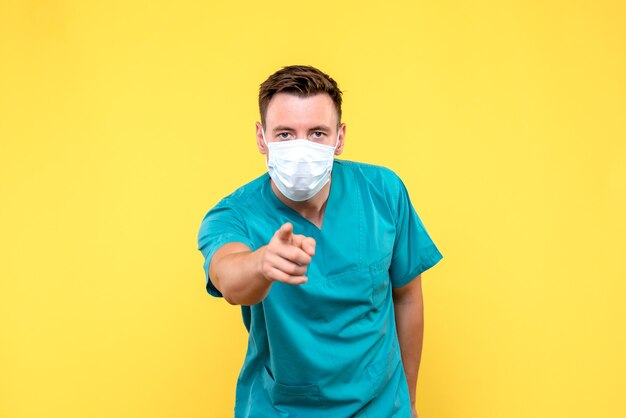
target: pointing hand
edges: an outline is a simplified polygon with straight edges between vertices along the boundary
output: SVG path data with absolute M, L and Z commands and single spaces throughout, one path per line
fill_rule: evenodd
M 261 260 L 261 264 L 260 268 L 263 275 L 269 281 L 278 281 L 295 285 L 306 283 L 308 279 L 305 275 L 312 258 L 314 256 L 316 243 L 313 238 L 293 233 L 293 225 L 290 223 L 285 223 L 277 230 L 267 246 L 265 246 Z

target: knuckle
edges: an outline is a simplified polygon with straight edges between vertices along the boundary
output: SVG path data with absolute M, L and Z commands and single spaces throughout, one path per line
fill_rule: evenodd
M 290 270 L 290 274 L 293 275 L 299 275 L 301 272 L 302 268 L 296 264 L 292 264 Z
M 292 264 L 288 264 L 290 265 L 286 265 L 284 269 L 282 270 L 286 273 L 290 275 L 293 275 L 295 271 L 296 266 Z
M 301 250 L 298 248 L 293 248 L 291 252 L 292 258 L 295 262 L 301 262 L 302 260 L 302 250 Z
M 268 263 L 264 263 L 261 270 L 263 275 L 267 278 L 270 279 L 272 278 L 272 273 L 273 269 L 272 268 Z
M 278 254 L 281 246 L 279 241 L 271 241 L 267 248 L 267 256 L 271 258 Z
M 287 247 L 284 252 L 284 256 L 287 260 L 292 261 L 293 261 L 296 253 L 295 248 L 291 247 Z

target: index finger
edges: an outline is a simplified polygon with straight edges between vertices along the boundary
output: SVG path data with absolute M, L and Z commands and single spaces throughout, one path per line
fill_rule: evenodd
M 284 224 L 276 231 L 275 235 L 282 241 L 289 242 L 291 238 L 293 231 L 293 225 L 288 222 Z

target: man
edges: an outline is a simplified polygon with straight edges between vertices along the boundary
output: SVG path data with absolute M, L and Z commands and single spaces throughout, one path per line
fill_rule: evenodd
M 341 120 L 341 92 L 334 80 L 314 67 L 289 65 L 273 74 L 260 86 L 259 101 L 261 121 L 256 123 L 256 140 L 259 151 L 265 156 L 268 172 L 221 200 L 202 220 L 197 243 L 205 258 L 206 288 L 212 296 L 223 296 L 230 304 L 241 305 L 244 323 L 249 333 L 248 351 L 237 383 L 235 417 L 368 417 L 373 418 L 416 417 L 415 394 L 423 337 L 423 313 L 421 274 L 443 258 L 414 210 L 402 181 L 389 168 L 333 159 L 342 153 L 347 127 Z

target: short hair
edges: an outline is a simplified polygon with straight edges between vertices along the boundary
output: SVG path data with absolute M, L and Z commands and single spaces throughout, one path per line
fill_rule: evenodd
M 337 84 L 332 78 L 318 69 L 311 66 L 294 65 L 284 67 L 273 74 L 265 81 L 260 85 L 259 96 L 258 100 L 261 119 L 263 126 L 265 126 L 265 119 L 268 105 L 274 95 L 278 93 L 287 93 L 294 94 L 301 97 L 307 97 L 322 93 L 327 93 L 334 103 L 337 113 L 339 125 L 341 118 L 342 93 Z

